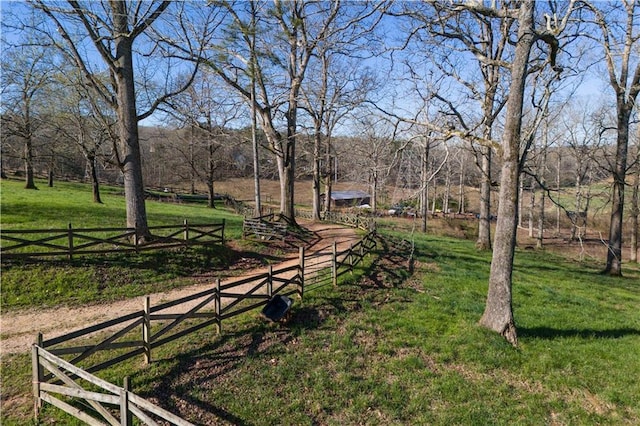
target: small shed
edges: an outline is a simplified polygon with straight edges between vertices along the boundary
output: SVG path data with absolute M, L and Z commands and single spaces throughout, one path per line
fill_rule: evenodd
M 363 191 L 357 190 L 349 190 L 345 191 L 331 191 L 331 198 L 332 202 L 335 207 L 350 207 L 357 206 L 365 204 L 370 204 L 371 196 L 367 193 Z M 324 199 L 326 195 L 322 193 L 321 197 Z

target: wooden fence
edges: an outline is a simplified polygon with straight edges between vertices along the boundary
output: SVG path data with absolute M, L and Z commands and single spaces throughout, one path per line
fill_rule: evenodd
M 224 244 L 224 233 L 225 223 L 224 218 L 221 223 L 203 224 L 191 224 L 186 220 L 180 225 L 169 225 L 148 227 L 153 237 L 142 239 L 134 228 L 82 228 L 74 229 L 70 223 L 66 229 L 30 230 L 0 230 L 0 239 L 2 243 L 0 254 L 3 260 L 21 258 L 51 256 L 64 256 L 71 260 L 74 256 L 124 252 L 136 252 L 194 245 Z
M 287 222 L 275 220 L 276 215 L 271 213 L 269 214 L 254 218 L 245 217 L 243 221 L 243 237 L 254 236 L 263 240 L 271 240 L 272 238 L 283 239 L 287 236 L 287 230 L 288 226 Z
M 125 378 L 123 387 L 117 386 L 95 376 L 52 354 L 35 344 L 32 349 L 32 357 L 36 374 L 34 374 L 34 394 L 38 396 L 35 403 L 37 413 L 44 401 L 68 413 L 89 425 L 96 425 L 129 426 L 134 424 L 134 417 L 144 424 L 149 425 L 156 425 L 159 419 L 174 425 L 183 426 L 195 426 L 189 422 L 133 393 L 129 388 L 129 379 Z M 39 381 L 38 376 L 44 375 L 45 371 L 56 377 L 60 384 Z M 65 401 L 68 398 L 82 400 L 86 406 L 86 411 Z
M 352 274 L 356 266 L 369 254 L 376 248 L 377 244 L 375 231 L 371 231 L 355 244 L 342 251 L 338 251 L 336 243 L 334 241 L 330 251 L 322 252 L 317 252 L 305 257 L 305 275 L 304 279 L 305 285 L 305 290 L 311 290 L 319 286 L 327 284 L 337 285 L 340 277 L 348 273 Z
M 73 332 L 46 340 L 40 334 L 32 352 L 33 389 L 36 418 L 43 402 L 49 403 L 90 424 L 129 424 L 133 414 L 145 424 L 155 424 L 150 414 L 176 425 L 190 425 L 190 423 L 148 402 L 129 391 L 95 378 L 91 374 L 142 354 L 146 363 L 151 362 L 153 349 L 210 326 L 215 326 L 219 334 L 222 330 L 222 321 L 262 306 L 275 294 L 297 295 L 302 299 L 307 286 L 306 280 L 322 274 L 324 269 L 330 271 L 331 281 L 335 286 L 340 276 L 353 270 L 366 254 L 376 247 L 375 232 L 370 232 L 360 241 L 345 251 L 337 252 L 335 243 L 331 252 L 305 256 L 304 247 L 300 248 L 298 262 L 274 270 L 270 267 L 265 273 L 223 284 L 218 280 L 212 288 L 175 300 L 152 306 L 148 297 L 144 299 L 144 308 L 138 311 Z M 117 403 L 121 414 L 119 421 L 112 413 Z M 53 393 L 80 403 L 72 404 L 54 396 Z M 109 392 L 105 394 L 94 391 L 96 386 Z M 313 263 L 311 270 L 306 267 L 307 263 Z M 79 382 L 88 383 L 86 390 Z M 82 409 L 87 405 L 91 407 L 87 412 Z
M 366 231 L 371 231 L 375 230 L 376 224 L 375 220 L 373 217 L 365 215 L 361 215 L 345 212 L 339 212 L 331 211 L 322 213 L 322 220 L 335 223 L 341 224 Z M 296 216 L 311 219 L 313 219 L 313 211 L 301 209 L 296 209 Z

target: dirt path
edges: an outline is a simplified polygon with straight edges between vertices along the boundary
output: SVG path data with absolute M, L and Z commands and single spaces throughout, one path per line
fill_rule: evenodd
M 48 309 L 36 309 L 6 313 L 0 317 L 0 332 L 2 336 L 0 351 L 1 355 L 24 352 L 28 351 L 40 331 L 47 339 L 57 336 L 142 309 L 144 297 L 137 297 L 111 303 L 73 307 L 60 307 Z M 307 256 L 323 253 L 330 256 L 332 244 L 335 240 L 339 251 L 345 250 L 359 239 L 354 229 L 325 223 L 303 223 L 304 227 L 316 233 L 318 237 L 306 250 Z M 151 294 L 150 299 L 152 305 L 181 298 L 211 287 L 215 283 L 204 283 L 169 291 Z M 249 277 L 266 272 L 266 267 L 247 271 L 244 277 Z M 297 263 L 297 256 L 272 267 L 282 267 Z M 222 283 L 238 280 L 242 277 L 235 277 L 223 281 Z

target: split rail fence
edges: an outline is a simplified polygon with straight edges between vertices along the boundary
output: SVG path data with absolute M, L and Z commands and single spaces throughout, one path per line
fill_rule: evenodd
M 297 295 L 302 299 L 309 279 L 311 288 L 330 282 L 337 286 L 339 276 L 352 271 L 376 246 L 375 232 L 370 232 L 360 241 L 346 250 L 338 253 L 334 244 L 331 252 L 306 256 L 304 248 L 299 248 L 298 262 L 276 269 L 269 267 L 267 272 L 222 284 L 219 280 L 209 289 L 178 299 L 151 306 L 149 297 L 144 298 L 144 309 L 57 337 L 46 339 L 40 334 L 32 350 L 32 367 L 35 416 L 38 416 L 43 403 L 51 404 L 88 424 L 97 425 L 131 425 L 135 417 L 144 424 L 155 425 L 159 420 L 180 426 L 191 425 L 191 423 L 143 399 L 129 390 L 129 386 L 119 387 L 97 377 L 92 374 L 141 354 L 147 363 L 151 362 L 153 349 L 210 326 L 215 326 L 218 333 L 222 333 L 222 321 L 265 305 L 274 294 Z M 323 276 L 325 270 L 329 270 L 330 280 L 315 279 L 316 275 Z M 308 263 L 314 266 L 307 268 Z
M 335 211 L 322 212 L 322 220 L 335 223 L 341 224 L 365 231 L 375 231 L 376 223 L 374 218 L 366 215 L 360 215 L 351 213 Z M 296 217 L 305 217 L 303 218 L 313 219 L 313 211 L 301 209 L 296 209 Z
M 287 232 L 288 226 L 287 222 L 275 220 L 276 215 L 272 213 L 254 218 L 245 217 L 243 221 L 243 237 L 254 236 L 264 240 L 271 240 L 272 238 L 283 239 L 287 236 Z
M 124 252 L 133 252 L 199 245 L 224 244 L 224 235 L 225 223 L 224 218 L 221 223 L 203 224 L 191 224 L 186 220 L 180 225 L 168 225 L 148 227 L 153 237 L 143 239 L 137 232 L 135 228 L 80 228 L 74 229 L 70 223 L 66 229 L 18 230 L 0 230 L 0 239 L 2 243 L 0 250 L 0 256 L 4 259 L 11 259 L 50 256 L 64 256 L 71 260 L 74 256 Z

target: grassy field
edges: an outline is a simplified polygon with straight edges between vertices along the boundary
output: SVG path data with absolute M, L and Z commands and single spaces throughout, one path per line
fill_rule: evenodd
M 126 254 L 108 254 L 108 262 L 99 257 L 78 257 L 71 262 L 43 260 L 37 263 L 25 263 L 15 262 L 3 265 L 2 278 L 2 310 L 35 306 L 109 301 L 192 284 L 194 275 L 225 270 L 251 247 L 238 243 L 227 247 L 193 248 L 187 251 L 175 250 L 168 252 L 144 252 L 138 255 Z M 37 191 L 23 189 L 23 182 L 2 180 L 0 186 L 2 197 L 1 226 L 6 229 L 65 229 L 70 222 L 75 228 L 106 227 L 125 227 L 124 199 L 119 188 L 104 186 L 102 190 L 103 205 L 92 203 L 91 186 L 82 184 L 59 182 L 51 189 L 43 182 L 39 182 Z M 232 241 L 238 241 L 242 231 L 242 218 L 222 206 L 215 209 L 208 208 L 203 204 L 181 204 L 154 202 L 146 202 L 149 226 L 170 225 L 179 225 L 186 219 L 191 223 L 219 223 L 223 218 L 226 222 L 225 237 Z
M 295 302 L 292 320 L 284 327 L 262 322 L 253 312 L 227 324 L 219 337 L 213 329 L 189 336 L 159 350 L 152 365 L 144 367 L 138 359 L 99 374 L 116 384 L 126 375 L 132 376 L 133 390 L 196 424 L 325 424 L 329 425 L 358 424 L 384 425 L 397 424 L 492 424 L 553 425 L 640 424 L 640 269 L 628 265 L 624 278 L 605 277 L 593 263 L 576 261 L 556 254 L 526 250 L 517 252 L 514 276 L 514 311 L 519 333 L 519 346 L 516 350 L 498 336 L 476 325 L 483 312 L 491 254 L 476 251 L 473 241 L 431 234 L 415 236 L 416 258 L 414 275 L 408 274 L 406 261 L 381 245 L 379 255 L 336 288 L 325 286 L 306 293 L 304 302 Z M 22 425 L 29 421 L 31 410 L 30 360 L 26 354 L 2 359 L 2 425 Z M 150 217 L 159 214 L 168 221 L 180 221 L 186 214 L 205 215 L 197 207 L 149 205 Z M 43 413 L 42 424 L 76 424 L 49 406 Z M 411 237 L 407 232 L 382 228 L 382 244 Z M 3 221 L 8 192 L 3 181 Z M 21 210 L 32 209 L 26 201 Z

